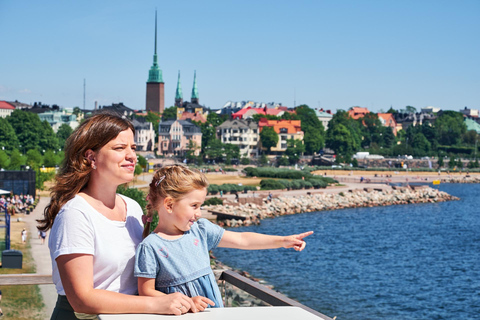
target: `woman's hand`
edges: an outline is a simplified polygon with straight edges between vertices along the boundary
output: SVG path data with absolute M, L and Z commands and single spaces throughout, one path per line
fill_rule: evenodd
M 312 232 L 314 231 L 310 231 L 299 234 L 288 236 L 287 235 L 284 239 L 284 248 L 293 248 L 297 251 L 301 251 L 305 248 L 306 244 L 306 243 L 303 239 L 308 236 L 314 233 Z
M 202 296 L 195 296 L 197 297 L 192 297 L 192 299 L 198 311 L 204 311 L 208 306 L 209 305 L 214 306 L 215 304 L 214 302 L 207 298 Z

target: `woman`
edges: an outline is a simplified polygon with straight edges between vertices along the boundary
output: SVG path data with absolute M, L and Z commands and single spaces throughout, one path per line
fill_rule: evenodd
M 143 226 L 141 217 L 143 213 L 139 205 L 132 199 L 116 194 L 116 190 L 119 185 L 132 181 L 136 162 L 134 135 L 134 129 L 131 123 L 117 116 L 108 114 L 98 114 L 84 121 L 67 140 L 65 148 L 65 160 L 56 178 L 56 184 L 52 189 L 50 204 L 45 208 L 43 220 L 39 220 L 39 231 L 51 230 L 48 243 L 52 260 L 53 272 L 52 276 L 59 296 L 51 319 L 67 319 L 88 318 L 85 314 L 113 313 L 135 313 L 180 314 L 197 310 L 191 299 L 181 294 L 173 294 L 162 297 L 144 297 L 136 296 L 137 288 L 136 280 L 133 276 L 135 249 L 142 239 Z

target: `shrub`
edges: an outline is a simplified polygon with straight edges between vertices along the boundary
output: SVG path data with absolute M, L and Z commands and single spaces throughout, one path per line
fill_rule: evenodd
M 212 194 L 214 195 L 218 193 L 219 191 L 218 185 L 213 184 L 209 185 L 208 190 L 207 188 L 208 194 Z
M 283 184 L 276 180 L 270 179 L 262 179 L 260 183 L 261 190 L 269 190 L 282 189 L 284 188 Z
M 203 204 L 204 205 L 221 205 L 223 204 L 223 200 L 216 197 L 212 197 L 212 198 L 206 200 Z

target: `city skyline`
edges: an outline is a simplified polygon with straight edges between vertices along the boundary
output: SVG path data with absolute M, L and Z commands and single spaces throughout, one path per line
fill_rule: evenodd
M 480 109 L 479 42 L 475 40 L 480 29 L 480 2 L 414 1 L 394 2 L 372 1 L 302 1 L 294 3 L 283 1 L 224 1 L 184 2 L 144 1 L 140 3 L 121 1 L 66 3 L 58 1 L 16 1 L 0 0 L 0 34 L 4 40 L 0 56 L 0 100 L 57 104 L 64 108 L 83 107 L 83 85 L 86 78 L 86 109 L 93 109 L 96 100 L 100 106 L 121 102 L 133 109 L 145 109 L 145 95 L 149 69 L 153 62 L 155 10 L 158 9 L 158 60 L 165 84 L 165 108 L 174 105 L 177 77 L 180 70 L 184 100 L 189 101 L 196 69 L 200 104 L 213 109 L 221 108 L 227 101 L 277 102 L 289 107 L 306 104 L 313 108 L 336 110 L 359 106 L 375 111 L 405 108 L 408 104 L 419 109 L 428 106 L 456 110 L 465 108 Z

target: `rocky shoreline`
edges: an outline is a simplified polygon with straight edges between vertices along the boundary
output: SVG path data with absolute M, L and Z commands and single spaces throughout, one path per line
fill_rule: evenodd
M 309 212 L 350 208 L 383 206 L 403 204 L 426 203 L 433 203 L 447 201 L 458 200 L 458 198 L 450 195 L 437 189 L 426 186 L 419 186 L 415 187 L 392 187 L 392 189 L 363 189 L 349 190 L 348 192 L 307 194 L 302 196 L 279 196 L 261 204 L 257 204 L 250 202 L 243 204 L 229 204 L 205 206 L 203 209 L 224 214 L 229 218 L 221 220 L 217 219 L 217 223 L 222 226 L 231 227 L 247 226 L 253 224 L 257 224 L 263 219 L 286 215 Z

